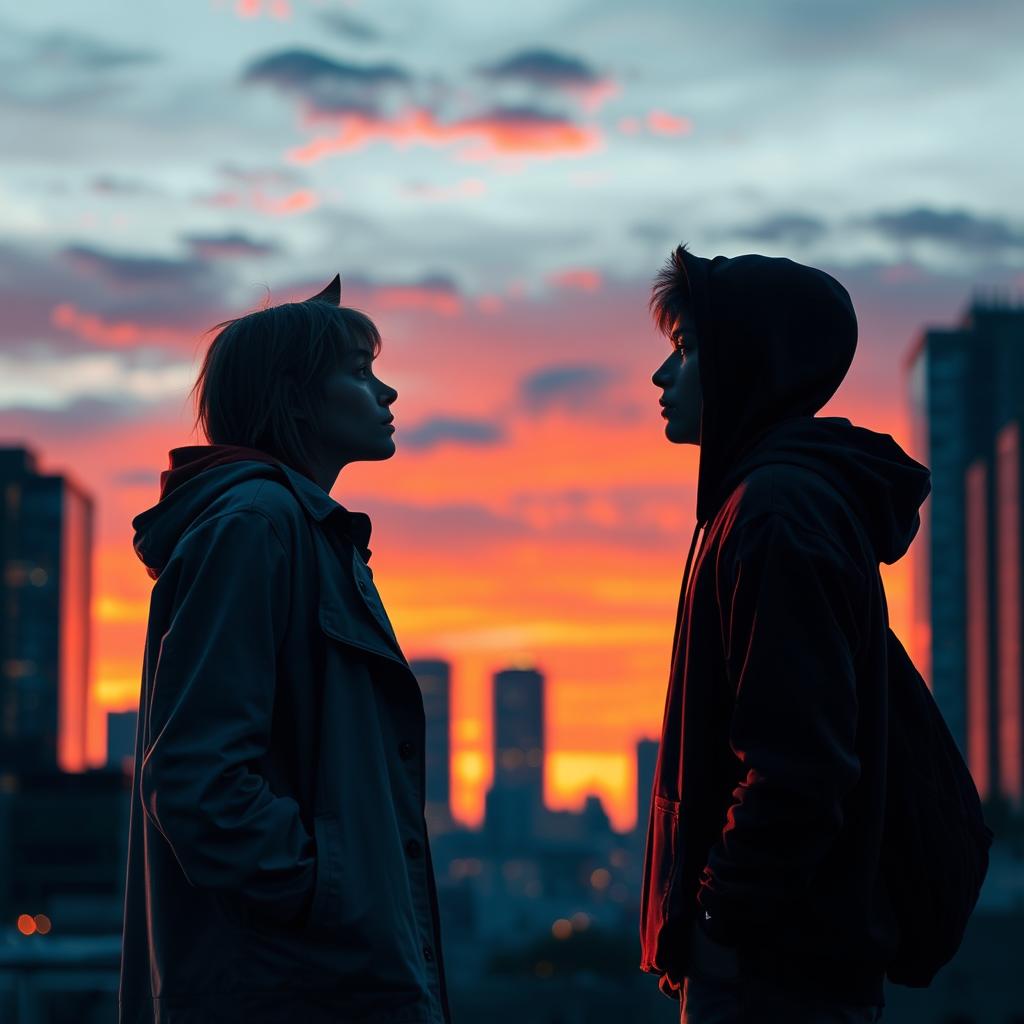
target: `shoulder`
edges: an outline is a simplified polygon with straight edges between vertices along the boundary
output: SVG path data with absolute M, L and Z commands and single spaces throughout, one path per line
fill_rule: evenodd
M 774 463 L 756 467 L 732 491 L 721 512 L 728 532 L 765 517 L 777 516 L 786 519 L 795 527 L 803 531 L 820 533 L 842 545 L 853 539 L 849 531 L 856 526 L 852 510 L 833 484 L 818 472 L 800 465 L 785 463 Z
M 269 478 L 256 478 L 242 481 L 226 489 L 208 509 L 203 517 L 195 523 L 190 533 L 211 531 L 215 533 L 230 531 L 236 538 L 251 537 L 269 533 L 275 537 L 285 552 L 294 551 L 306 531 L 304 512 L 296 497 L 285 484 Z
M 817 559 L 824 559 L 849 570 L 859 577 L 865 575 L 864 551 L 859 528 L 852 511 L 833 485 L 823 476 L 811 469 L 794 464 L 776 463 L 757 467 L 737 485 L 722 510 L 722 545 L 737 555 L 746 554 L 767 544 L 795 547 Z

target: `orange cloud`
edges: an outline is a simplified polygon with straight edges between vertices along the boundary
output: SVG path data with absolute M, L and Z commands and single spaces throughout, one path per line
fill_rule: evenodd
M 458 293 L 444 289 L 413 285 L 406 286 L 387 286 L 375 288 L 372 294 L 374 303 L 385 309 L 410 310 L 425 310 L 445 316 L 453 316 L 462 312 L 462 301 Z
M 292 16 L 292 9 L 289 0 L 235 0 L 234 13 L 241 19 L 251 19 L 268 16 L 278 20 L 290 20 Z
M 340 116 L 327 114 L 308 107 L 304 118 L 306 125 L 330 121 L 337 126 L 335 134 L 322 136 L 287 152 L 288 159 L 296 163 L 312 163 L 337 153 L 361 149 L 372 142 L 385 141 L 398 148 L 420 145 L 437 146 L 460 146 L 459 155 L 462 159 L 481 160 L 508 156 L 537 158 L 585 155 L 598 149 L 602 141 L 597 127 L 582 126 L 563 119 L 524 111 L 502 111 L 442 124 L 430 110 L 411 110 L 392 119 L 350 113 Z
M 50 315 L 50 323 L 94 344 L 125 349 L 146 345 L 180 346 L 185 342 L 194 340 L 190 333 L 182 330 L 127 321 L 108 321 L 97 315 L 82 311 L 70 303 L 61 303 L 53 308 Z
M 224 191 L 202 198 L 201 202 L 211 206 L 228 208 L 239 207 L 247 207 L 272 216 L 288 216 L 309 211 L 320 203 L 316 194 L 312 189 L 298 189 L 286 195 L 277 197 L 267 195 L 260 189 L 256 188 L 245 192 Z
M 689 134 L 693 127 L 692 122 L 689 118 L 678 116 L 658 110 L 648 112 L 646 120 L 648 128 L 652 133 L 662 135 L 676 135 Z

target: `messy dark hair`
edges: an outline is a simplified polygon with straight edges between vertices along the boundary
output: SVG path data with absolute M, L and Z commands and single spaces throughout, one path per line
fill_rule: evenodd
M 654 279 L 649 305 L 650 311 L 658 329 L 663 334 L 668 335 L 676 318 L 689 301 L 691 292 L 683 254 L 689 252 L 686 244 L 681 244 L 674 249 Z
M 316 423 L 323 400 L 322 383 L 325 376 L 337 368 L 344 354 L 358 347 L 370 351 L 375 358 L 381 349 L 381 335 L 372 320 L 364 312 L 320 298 L 271 306 L 215 325 L 204 333 L 218 332 L 208 347 L 190 397 L 196 396 L 196 427 L 201 427 L 208 443 L 239 445 L 264 451 L 307 475 L 312 463 L 308 430 L 301 421 Z

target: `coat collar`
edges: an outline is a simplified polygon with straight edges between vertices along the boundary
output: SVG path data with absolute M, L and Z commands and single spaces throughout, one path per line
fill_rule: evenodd
M 283 463 L 279 464 L 286 475 L 297 498 L 309 516 L 318 523 L 322 523 L 333 514 L 350 538 L 365 562 L 369 561 L 371 552 L 368 546 L 372 528 L 371 520 L 366 513 L 350 511 L 336 501 L 316 483 L 303 474 Z

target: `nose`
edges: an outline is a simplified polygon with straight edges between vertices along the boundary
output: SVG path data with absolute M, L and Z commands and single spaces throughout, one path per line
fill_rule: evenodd
M 398 391 L 391 387 L 386 387 L 380 398 L 381 404 L 387 407 L 394 403 L 398 396 Z

